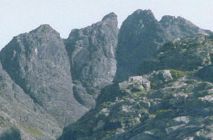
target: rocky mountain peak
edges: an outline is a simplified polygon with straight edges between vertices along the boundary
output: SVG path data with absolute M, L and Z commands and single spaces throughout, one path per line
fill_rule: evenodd
M 67 124 L 79 118 L 84 112 L 79 113 L 78 109 L 82 107 L 75 99 L 73 96 L 72 87 L 72 79 L 70 71 L 70 65 L 69 60 L 64 43 L 57 32 L 52 28 L 48 25 L 41 25 L 41 26 L 28 33 L 22 34 L 16 37 L 1 51 L 0 56 L 1 62 L 4 68 L 11 77 L 15 83 L 21 87 L 25 93 L 29 95 L 33 100 L 36 103 L 40 105 L 57 120 L 62 127 Z M 73 113 L 75 115 L 69 115 Z
M 72 75 L 75 84 L 74 87 L 74 94 L 76 98 L 80 102 L 85 106 L 90 107 L 94 104 L 94 100 L 100 92 L 100 89 L 111 83 L 112 83 L 116 70 L 115 49 L 116 51 L 117 43 L 118 28 L 117 25 L 117 16 L 113 13 L 109 13 L 111 14 L 106 15 L 102 20 L 90 26 L 86 27 L 82 29 L 78 29 L 72 30 L 69 37 L 66 41 L 66 46 L 70 59 Z
M 35 29 L 30 32 L 30 34 L 35 34 L 39 36 L 43 35 L 50 36 L 54 35 L 59 36 L 60 36 L 60 34 L 48 24 L 45 24 L 41 25 Z
M 117 15 L 114 13 L 112 12 L 103 17 L 102 22 L 101 20 L 102 24 L 107 25 L 111 27 L 113 28 L 111 29 L 117 29 L 118 24 Z
M 132 17 L 133 17 L 137 18 L 140 22 L 144 21 L 142 22 L 146 23 L 158 21 L 155 19 L 155 17 L 151 10 L 143 10 L 139 9 L 135 11 L 132 15 Z
M 167 34 L 167 37 L 171 40 L 175 39 L 179 37 L 184 37 L 193 36 L 199 34 L 208 34 L 206 30 L 201 29 L 188 20 L 182 17 L 178 16 L 178 17 L 166 15 L 167 16 L 163 16 L 161 20 L 159 22 L 164 29 L 164 30 Z
M 55 30 L 48 24 L 43 24 L 41 25 L 32 31 L 50 31 Z
M 152 12 L 151 10 L 137 10 L 124 21 L 122 25 L 119 33 L 118 46 L 117 55 L 118 67 L 116 80 L 119 79 L 126 78 L 130 75 L 137 72 L 137 69 L 139 69 L 139 65 L 141 64 L 141 60 L 144 60 L 152 58 L 155 54 L 157 50 L 159 45 L 165 42 L 164 40 L 166 40 L 166 36 L 164 31 Z
M 190 26 L 196 26 L 194 24 L 182 17 L 178 16 L 178 17 L 168 15 L 164 15 L 166 16 L 163 16 L 159 22 L 164 26 L 168 26 L 172 24 L 186 24 Z
M 111 20 L 117 20 L 117 15 L 113 12 L 112 12 L 108 14 L 103 17 L 102 21 Z
M 148 15 L 153 16 L 153 12 L 149 9 L 144 10 L 140 9 L 136 10 L 133 14 L 144 15 Z
M 160 21 L 161 23 L 168 24 L 173 23 L 176 19 L 176 17 L 174 16 L 166 15 L 162 17 Z

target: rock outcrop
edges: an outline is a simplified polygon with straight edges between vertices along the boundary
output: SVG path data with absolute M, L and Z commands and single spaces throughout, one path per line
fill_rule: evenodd
M 212 64 L 213 43 L 213 40 L 208 37 L 210 36 L 200 35 L 196 35 L 192 37 L 185 37 L 184 39 L 180 39 L 169 42 L 162 46 L 159 50 L 156 59 L 155 67 L 154 64 L 151 66 L 154 66 L 153 69 L 168 69 L 168 68 L 172 69 L 176 69 L 189 71 L 198 69 L 201 67 L 206 66 Z M 149 62 L 146 64 L 151 65 Z
M 114 13 L 110 13 L 104 17 L 101 21 L 90 26 L 82 29 L 76 29 L 71 31 L 69 38 L 65 41 L 67 50 L 70 58 L 71 66 L 71 71 L 74 83 L 74 93 L 79 102 L 84 105 L 90 108 L 90 107 L 94 106 L 95 102 L 95 98 L 99 95 L 101 89 L 106 86 L 112 83 L 116 71 L 116 67 L 115 52 L 117 45 L 117 36 L 118 32 L 117 21 L 117 17 Z
M 209 31 L 201 29 L 197 26 L 193 24 L 193 23 L 182 17 L 178 16 L 178 17 L 166 15 L 167 16 L 163 16 L 159 22 L 162 26 L 164 30 L 167 34 L 167 38 L 168 36 L 169 40 L 173 40 L 177 38 L 184 37 L 190 37 L 200 34 L 207 35 Z
M 34 102 L 40 105 L 59 121 L 57 122 L 62 126 L 66 125 L 74 121 L 83 115 L 86 109 L 76 101 L 73 95 L 72 86 L 72 79 L 71 77 L 69 59 L 63 41 L 58 33 L 48 25 L 42 25 L 29 33 L 22 34 L 14 38 L 1 52 L 0 56 L 3 67 L 8 73 L 15 82 L 17 84 L 32 98 Z
M 56 120 L 52 116 L 47 113 L 47 111 L 33 101 L 31 97 L 22 90 L 15 82 L 11 80 L 10 76 L 3 70 L 1 64 L 0 67 L 0 139 L 3 140 L 53 140 L 61 134 L 62 130 L 59 126 Z
M 213 134 L 212 129 L 212 100 L 213 102 L 212 94 L 213 84 L 204 81 L 200 81 L 195 78 L 191 77 L 191 74 L 187 74 L 176 77 L 178 71 L 163 70 L 165 71 L 157 71 L 147 75 L 142 75 L 151 81 L 151 89 L 147 91 L 142 88 L 139 90 L 131 90 L 136 88 L 132 86 L 117 86 L 117 90 L 109 90 L 104 97 L 108 97 L 109 100 L 105 100 L 93 110 L 92 110 L 74 124 L 66 128 L 60 140 L 87 140 L 91 139 L 114 140 L 139 140 L 143 139 L 154 140 L 167 140 L 173 139 L 177 140 L 182 139 L 211 139 Z M 153 82 L 157 83 L 161 83 L 160 86 L 153 86 Z M 135 80 L 132 80 L 132 85 L 135 85 Z M 129 79 L 126 83 L 130 83 Z M 119 84 L 123 85 L 123 82 Z
M 155 18 L 153 14 L 150 10 L 137 10 L 124 21 L 122 25 L 119 34 L 119 36 L 117 54 L 118 68 L 117 66 L 116 80 L 120 81 L 126 79 L 130 76 L 135 75 L 137 74 L 141 64 L 143 61 L 152 59 L 156 54 L 157 51 L 160 46 L 161 45 L 166 42 L 167 38 L 166 39 L 166 34 L 161 25 Z
M 148 69 L 151 67 L 155 67 L 156 63 L 158 63 L 158 57 L 156 60 L 156 55 L 159 54 L 159 50 L 161 46 L 168 42 L 182 38 L 188 37 L 192 37 L 199 34 L 202 35 L 209 35 L 209 31 L 201 29 L 189 21 L 181 17 L 165 16 L 159 21 L 156 20 L 153 14 L 150 10 L 137 10 L 124 21 L 120 29 L 119 36 L 117 54 L 117 64 L 118 62 L 117 72 L 115 80 L 120 81 L 128 79 L 129 76 L 136 75 L 140 73 L 147 73 L 153 71 Z

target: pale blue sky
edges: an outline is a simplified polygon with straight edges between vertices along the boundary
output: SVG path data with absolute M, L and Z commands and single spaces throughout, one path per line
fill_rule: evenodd
M 157 18 L 160 19 L 162 15 L 167 15 L 182 16 L 190 20 L 197 25 L 203 28 L 213 30 L 213 0 L 0 0 L 0 49 L 4 46 L 15 36 L 21 33 L 27 32 L 37 27 L 41 24 L 49 24 L 60 33 L 63 38 L 66 38 L 70 32 L 74 28 L 79 28 L 90 25 L 95 22 L 100 20 L 102 17 L 110 12 L 114 12 L 118 15 L 119 23 L 120 23 L 130 14 L 134 11 L 138 9 L 151 9 Z

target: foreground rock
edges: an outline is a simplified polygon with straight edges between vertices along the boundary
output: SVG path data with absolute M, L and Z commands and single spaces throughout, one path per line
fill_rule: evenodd
M 142 77 L 146 77 L 151 81 L 156 79 L 152 82 L 161 83 L 161 86 L 156 89 L 156 87 L 151 87 L 151 89 L 147 91 L 141 88 L 141 90 L 134 90 L 134 87 L 127 86 L 126 90 L 117 86 L 114 90 L 110 90 L 99 98 L 103 98 L 111 96 L 110 100 L 101 99 L 103 101 L 96 109 L 92 110 L 77 122 L 69 127 L 65 129 L 64 133 L 61 138 L 61 140 L 88 140 L 92 139 L 111 140 L 139 140 L 143 139 L 152 140 L 166 140 L 173 139 L 177 140 L 182 139 L 211 139 L 213 134 L 212 127 L 212 117 L 213 113 L 212 109 L 212 94 L 213 84 L 206 82 L 194 79 L 190 76 L 184 75 L 177 77 L 174 71 L 164 70 L 166 71 L 157 71 Z M 163 78 L 159 78 L 160 74 L 167 75 Z M 161 79 L 166 79 L 163 83 Z M 136 82 L 132 81 L 132 85 Z

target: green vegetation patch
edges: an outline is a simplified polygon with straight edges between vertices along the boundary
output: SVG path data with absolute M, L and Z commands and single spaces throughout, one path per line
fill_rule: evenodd
M 174 79 L 178 79 L 187 75 L 187 72 L 179 70 L 174 69 L 170 69 L 171 74 Z
M 37 128 L 28 126 L 29 127 L 24 126 L 26 127 L 23 127 L 26 132 L 30 134 L 34 137 L 39 137 L 43 136 L 43 134 L 41 130 Z

